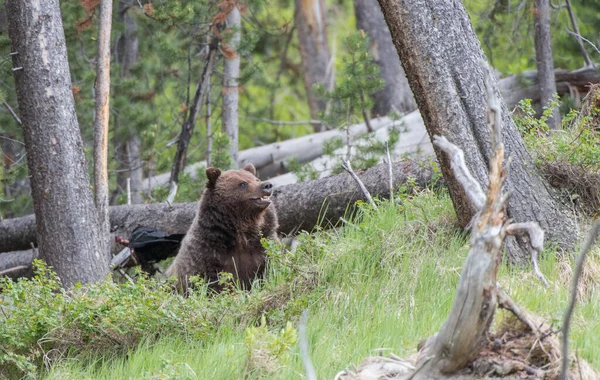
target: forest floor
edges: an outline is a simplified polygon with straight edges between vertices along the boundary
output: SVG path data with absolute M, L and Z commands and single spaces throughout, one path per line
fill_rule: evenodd
M 415 352 L 418 343 L 438 330 L 449 312 L 462 266 L 468 250 L 468 237 L 458 228 L 451 201 L 445 190 L 438 194 L 425 190 L 417 195 L 403 196 L 394 203 L 381 202 L 377 211 L 364 204 L 357 218 L 338 229 L 318 232 L 316 236 L 302 235 L 294 253 L 274 249 L 266 280 L 256 285 L 251 292 L 232 291 L 215 299 L 215 303 L 222 303 L 225 297 L 234 297 L 246 310 L 244 315 L 230 316 L 226 309 L 207 338 L 202 340 L 168 333 L 142 340 L 126 353 L 69 355 L 55 364 L 43 377 L 53 379 L 234 379 L 241 378 L 300 379 L 305 377 L 295 332 L 301 311 L 308 307 L 308 338 L 310 355 L 319 379 L 332 379 L 339 371 L 359 364 L 366 356 L 392 353 L 405 357 Z M 529 268 L 502 267 L 499 282 L 510 296 L 522 306 L 558 329 L 568 298 L 572 261 L 547 248 L 540 265 L 551 287 L 546 290 Z M 600 304 L 598 300 L 600 265 L 599 252 L 597 248 L 590 256 L 572 327 L 572 350 L 596 369 L 600 368 Z M 500 310 L 495 320 L 498 325 L 505 314 Z M 208 297 L 201 293 L 192 297 Z

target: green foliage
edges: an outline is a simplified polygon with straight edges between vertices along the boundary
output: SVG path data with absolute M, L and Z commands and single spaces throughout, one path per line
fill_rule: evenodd
M 297 323 L 303 309 L 309 308 L 308 332 L 309 352 L 319 378 L 333 378 L 338 371 L 359 362 L 380 347 L 385 347 L 401 357 L 411 355 L 420 340 L 435 333 L 448 315 L 468 248 L 468 236 L 458 227 L 451 200 L 446 192 L 410 191 L 398 194 L 402 202 L 379 201 L 378 211 L 363 203 L 356 215 L 338 229 L 299 234 L 296 250 L 284 251 L 276 244 L 270 243 L 266 281 L 258 281 L 250 292 L 233 291 L 213 298 L 197 293 L 185 301 L 196 304 L 205 299 L 204 318 L 212 322 L 209 336 L 204 339 L 186 339 L 180 335 L 172 336 L 167 328 L 163 330 L 152 345 L 144 341 L 125 355 L 97 355 L 90 358 L 71 352 L 50 370 L 48 377 L 55 379 L 110 379 L 147 378 L 144 373 L 185 378 L 193 373 L 201 377 L 219 379 L 294 379 L 304 372 L 301 357 L 294 342 L 295 333 L 287 322 Z M 560 258 L 551 250 L 539 264 L 550 284 L 550 289 L 544 288 L 529 267 L 501 267 L 498 281 L 516 302 L 547 320 L 559 320 L 568 299 L 572 263 L 568 256 Z M 597 369 L 600 364 L 599 331 L 593 327 L 598 315 L 597 292 L 598 255 L 589 256 L 589 281 L 576 310 L 578 321 L 573 332 L 573 347 Z M 164 295 L 163 301 L 169 304 L 171 295 Z M 274 373 L 265 370 L 277 367 Z
M 363 117 L 362 115 L 374 106 L 370 96 L 384 87 L 386 83 L 381 79 L 379 66 L 373 60 L 368 50 L 369 46 L 369 39 L 363 30 L 348 35 L 344 42 L 346 53 L 342 59 L 341 73 L 334 87 L 331 91 L 326 90 L 323 84 L 317 85 L 317 92 L 331 103 L 330 112 L 323 115 L 322 120 L 327 124 L 334 127 L 347 126 Z
M 4 277 L 0 279 L 0 290 L 2 295 L 0 333 L 0 375 L 11 378 L 23 376 L 36 377 L 37 368 L 44 360 L 49 363 L 67 353 L 76 354 L 95 352 L 123 352 L 139 343 L 142 338 L 147 339 L 167 333 L 193 340 L 201 340 L 210 335 L 212 327 L 210 321 L 206 319 L 206 311 L 211 309 L 206 299 L 197 297 L 188 299 L 173 294 L 171 285 L 146 278 L 140 274 L 136 283 L 117 284 L 109 280 L 83 287 L 78 285 L 71 291 L 64 290 L 57 276 L 40 261 L 34 262 L 36 274 L 31 280 L 23 279 L 16 281 Z
M 558 102 L 556 98 L 549 106 L 544 108 L 541 118 L 536 118 L 536 114 L 531 105 L 531 101 L 527 99 L 520 102 L 514 115 L 514 120 L 524 139 L 529 151 L 533 153 L 537 163 L 559 161 L 569 163 L 574 166 L 584 167 L 591 172 L 598 172 L 600 167 L 600 135 L 597 130 L 600 108 L 596 100 L 600 98 L 600 92 L 597 87 L 589 96 L 587 103 L 589 106 L 585 114 L 573 109 L 562 119 L 562 129 L 558 131 L 551 131 L 547 124 L 547 119 L 552 113 L 552 107 L 556 106 Z
M 211 160 L 211 166 L 216 167 L 222 170 L 226 170 L 230 169 L 233 165 L 229 149 L 230 147 L 230 142 L 227 135 L 221 131 L 217 131 L 213 136 L 213 150 Z
M 273 332 L 268 329 L 265 316 L 262 316 L 260 326 L 251 326 L 246 329 L 244 342 L 247 350 L 247 367 L 250 372 L 261 372 L 265 375 L 273 375 L 280 366 L 288 364 L 289 356 L 286 355 L 289 351 L 297 342 L 297 332 L 289 320 L 285 327 L 279 333 Z
M 317 86 L 317 91 L 330 102 L 329 112 L 322 115 L 322 119 L 327 125 L 344 128 L 349 128 L 352 123 L 363 121 L 365 116 L 373 106 L 371 96 L 386 85 L 380 77 L 379 66 L 374 62 L 368 50 L 369 44 L 368 36 L 362 30 L 348 35 L 344 42 L 344 47 L 347 54 L 342 57 L 341 73 L 332 91 L 327 91 L 322 84 Z M 341 164 L 348 159 L 348 149 L 341 149 L 351 143 L 354 152 L 350 157 L 351 164 L 354 168 L 367 169 L 377 164 L 386 153 L 386 143 L 379 140 L 372 135 L 368 135 L 356 141 L 346 141 L 340 137 L 328 140 L 323 143 L 323 156 L 335 158 L 331 167 L 317 169 L 309 163 L 303 165 L 293 158 L 289 160 L 288 165 L 290 169 L 297 177 L 299 181 L 311 180 L 318 178 L 323 170 L 332 170 L 334 174 L 342 171 Z M 400 139 L 401 127 L 392 127 L 390 131 L 388 144 L 391 151 Z

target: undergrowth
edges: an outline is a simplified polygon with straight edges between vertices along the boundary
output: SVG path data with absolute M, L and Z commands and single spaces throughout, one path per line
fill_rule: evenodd
M 379 351 L 392 352 L 402 356 L 414 352 L 419 341 L 437 331 L 447 316 L 452 303 L 459 275 L 468 250 L 467 236 L 458 228 L 449 196 L 443 190 L 440 194 L 424 191 L 416 195 L 404 195 L 395 203 L 380 201 L 378 211 L 362 204 L 357 215 L 340 229 L 300 234 L 297 248 L 291 252 L 274 243 L 268 246 L 270 261 L 265 281 L 256 281 L 251 291 L 231 290 L 219 295 L 209 295 L 202 285 L 188 299 L 172 294 L 170 285 L 142 278 L 135 284 L 115 284 L 112 280 L 63 292 L 52 272 L 41 266 L 34 280 L 2 281 L 3 314 L 0 318 L 0 377 L 17 378 L 23 376 L 59 379 L 303 379 L 304 371 L 297 343 L 296 325 L 303 310 L 309 310 L 308 335 L 310 354 L 319 378 L 333 378 L 337 372 Z M 558 327 L 568 296 L 571 262 L 549 251 L 540 265 L 550 284 L 550 289 L 545 289 L 529 269 L 502 267 L 498 281 L 516 301 Z M 581 357 L 600 368 L 600 338 L 597 281 L 600 266 L 596 251 L 589 262 L 585 288 L 581 290 L 573 336 L 573 346 Z
M 544 108 L 541 117 L 537 118 L 530 100 L 521 100 L 514 113 L 514 120 L 521 132 L 529 152 L 531 152 L 541 173 L 553 187 L 561 191 L 566 201 L 573 204 L 578 211 L 588 215 L 597 214 L 600 210 L 600 85 L 593 85 L 583 102 L 580 111 L 572 110 L 563 117 L 561 129 L 555 130 L 550 130 L 546 121 L 551 116 L 553 108 L 559 104 L 557 100 Z

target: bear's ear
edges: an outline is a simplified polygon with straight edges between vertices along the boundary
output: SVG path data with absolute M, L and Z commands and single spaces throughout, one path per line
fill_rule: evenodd
M 214 188 L 217 180 L 221 173 L 220 169 L 214 167 L 210 167 L 206 169 L 206 175 L 208 180 L 207 184 L 207 188 Z
M 254 165 L 250 163 L 248 164 L 246 164 L 243 169 L 247 171 L 256 176 L 256 169 Z

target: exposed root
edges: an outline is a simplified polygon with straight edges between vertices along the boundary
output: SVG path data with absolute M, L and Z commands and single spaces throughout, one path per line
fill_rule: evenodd
M 493 333 L 489 335 L 477 358 L 468 365 L 464 370 L 453 376 L 443 377 L 450 379 L 487 379 L 491 378 L 542 379 L 552 380 L 558 378 L 561 364 L 561 352 L 559 339 L 556 331 L 541 318 L 519 308 L 517 308 L 518 317 L 512 314 L 507 315 L 499 324 Z M 354 371 L 346 370 L 339 373 L 335 378 L 341 380 L 374 380 L 405 379 L 418 378 L 418 374 L 414 374 L 417 353 L 405 359 L 401 359 L 391 353 L 389 357 L 374 356 L 366 358 Z M 591 380 L 600 378 L 600 374 L 594 371 L 588 363 L 571 355 L 571 367 L 569 379 L 582 380 Z M 508 305 L 512 302 L 508 298 Z M 523 323 L 521 319 L 528 322 Z

